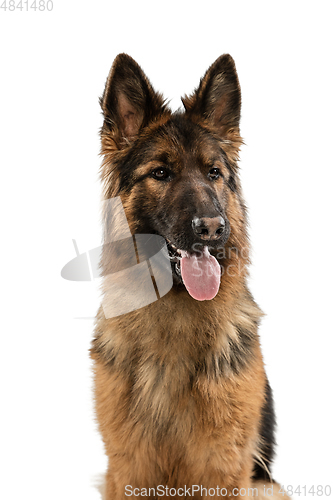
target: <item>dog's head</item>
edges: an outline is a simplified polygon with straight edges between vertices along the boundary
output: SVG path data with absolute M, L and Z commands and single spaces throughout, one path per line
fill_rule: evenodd
M 243 276 L 248 258 L 246 228 L 246 215 L 239 184 L 237 162 L 239 148 L 242 142 L 239 132 L 241 100 L 240 88 L 234 62 L 230 55 L 222 55 L 208 70 L 194 93 L 183 98 L 184 111 L 172 113 L 159 93 L 155 92 L 142 70 L 132 58 L 125 54 L 119 54 L 115 60 L 108 77 L 101 103 L 105 121 L 101 131 L 103 161 L 102 172 L 105 199 L 120 195 L 132 233 L 160 234 L 168 243 L 169 257 L 172 262 L 175 283 L 186 287 L 193 296 L 199 300 L 209 298 L 220 284 L 220 267 L 225 279 L 229 279 L 231 271 L 234 275 Z M 191 269 L 204 267 L 210 268 L 210 276 L 192 280 Z M 201 290 L 191 293 L 195 287 Z

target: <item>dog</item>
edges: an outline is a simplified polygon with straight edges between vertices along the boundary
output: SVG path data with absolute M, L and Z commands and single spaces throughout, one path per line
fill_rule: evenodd
M 247 215 L 241 189 L 237 161 L 242 140 L 239 129 L 241 105 L 241 92 L 234 61 L 230 55 L 222 55 L 210 66 L 194 93 L 181 99 L 185 109 L 172 113 L 161 94 L 155 91 L 140 66 L 128 55 L 120 53 L 113 62 L 100 103 L 104 118 L 101 134 L 103 200 L 120 198 L 131 235 L 154 235 L 164 242 L 163 258 L 170 271 L 171 289 L 156 300 L 126 313 L 106 317 L 102 306 L 96 317 L 96 329 L 91 351 L 94 367 L 96 414 L 109 462 L 104 485 L 104 500 L 121 500 L 131 496 L 157 498 L 164 496 L 195 499 L 229 497 L 288 498 L 280 485 L 273 480 L 271 470 L 274 448 L 275 419 L 271 389 L 265 373 L 258 335 L 258 327 L 262 314 L 248 289 L 249 244 L 247 230 Z M 111 252 L 110 245 L 104 244 L 101 263 L 106 301 L 120 305 L 126 294 L 122 292 L 117 298 L 117 287 L 108 288 L 108 278 L 114 273 L 117 285 L 121 286 L 121 278 L 112 266 L 113 258 L 121 259 L 127 252 Z M 110 214 L 103 213 L 105 242 L 116 224 Z M 153 286 L 158 294 L 156 281 L 152 275 Z

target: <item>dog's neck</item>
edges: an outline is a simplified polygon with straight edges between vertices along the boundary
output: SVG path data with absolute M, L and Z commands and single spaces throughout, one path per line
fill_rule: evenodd
M 105 363 L 125 363 L 132 367 L 140 364 L 140 360 L 154 356 L 154 361 L 161 365 L 175 359 L 175 352 L 179 354 L 184 364 L 191 367 L 192 360 L 201 359 L 201 369 L 216 375 L 219 369 L 227 373 L 237 371 L 251 360 L 252 355 L 258 344 L 257 329 L 262 313 L 245 286 L 238 294 L 226 294 L 222 289 L 214 300 L 220 306 L 212 308 L 209 301 L 198 302 L 191 298 L 185 290 L 172 289 L 166 296 L 147 306 L 127 314 L 106 320 L 102 308 L 98 313 L 96 326 L 97 336 L 92 350 L 94 355 Z

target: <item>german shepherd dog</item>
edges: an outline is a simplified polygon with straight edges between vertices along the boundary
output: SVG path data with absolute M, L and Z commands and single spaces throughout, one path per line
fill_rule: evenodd
M 101 307 L 97 315 L 95 337 L 90 351 L 94 363 L 96 412 L 109 463 L 103 493 L 105 500 L 119 500 L 131 497 L 218 498 L 222 496 L 250 498 L 288 498 L 271 476 L 275 421 L 271 389 L 266 378 L 257 330 L 262 314 L 247 287 L 247 270 L 249 262 L 249 248 L 246 211 L 241 190 L 237 162 L 242 141 L 239 130 L 241 94 L 234 62 L 230 55 L 222 55 L 210 66 L 194 93 L 182 99 L 184 110 L 172 113 L 160 94 L 155 91 L 139 65 L 128 55 L 120 53 L 115 60 L 108 77 L 104 93 L 100 101 L 104 117 L 101 135 L 103 161 L 101 173 L 104 200 L 120 197 L 131 234 L 159 235 L 165 242 L 173 283 L 171 289 L 156 301 L 128 313 L 106 318 Z M 101 262 L 102 273 L 106 278 L 111 269 L 108 247 L 104 245 Z M 105 238 L 111 230 L 109 218 L 104 216 Z

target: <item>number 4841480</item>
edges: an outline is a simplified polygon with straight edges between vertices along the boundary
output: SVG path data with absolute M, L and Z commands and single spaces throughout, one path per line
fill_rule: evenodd
M 322 485 L 308 487 L 306 486 L 300 486 L 294 487 L 290 485 L 284 487 L 283 485 L 278 493 L 283 496 L 287 494 L 287 495 L 291 496 L 296 495 L 302 495 L 302 497 L 307 496 L 314 496 L 318 497 L 323 496 L 331 496 L 331 485 L 322 486 Z
M 14 0 L 5 0 L 1 3 L 0 8 L 6 11 L 24 11 L 22 10 L 29 11 L 53 11 L 53 0 L 35 0 L 32 2 L 27 1 L 29 0 L 24 1 L 20 0 L 18 3 Z

